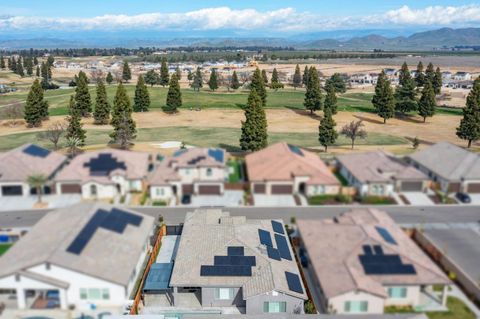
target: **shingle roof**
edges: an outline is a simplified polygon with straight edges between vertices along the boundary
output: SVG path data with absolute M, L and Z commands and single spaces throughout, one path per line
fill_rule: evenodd
M 265 249 L 260 245 L 258 230 L 263 229 L 269 231 L 273 234 L 271 220 L 248 220 L 244 217 L 230 217 L 229 213 L 214 209 L 198 210 L 187 214 L 176 257 L 170 285 L 175 286 L 217 287 L 221 286 L 234 287 L 242 287 L 244 298 L 248 298 L 275 290 L 298 298 L 307 299 L 306 295 L 290 291 L 286 280 L 285 271 L 299 274 L 296 262 L 283 259 L 279 261 L 271 259 L 267 256 Z M 252 277 L 200 276 L 201 265 L 213 265 L 215 255 L 223 256 L 227 255 L 227 246 L 243 246 L 245 256 L 256 256 L 256 266 L 252 267 Z M 292 256 L 292 251 L 289 244 L 289 249 Z
M 386 213 L 378 210 L 364 208 L 366 209 L 355 209 L 346 213 L 334 220 L 298 220 L 297 225 L 314 271 L 327 298 L 331 298 L 352 291 L 362 291 L 383 297 L 387 297 L 384 285 L 395 285 L 448 284 L 449 280 L 445 275 L 395 223 Z M 385 254 L 394 254 L 399 256 L 404 264 L 413 264 L 417 274 L 399 275 L 367 275 L 359 259 L 363 252 L 363 245 L 376 245 L 381 246 Z M 375 226 L 380 226 L 388 231 L 394 239 L 396 244 L 386 242 L 378 232 Z
M 137 264 L 154 224 L 154 217 L 123 209 L 121 210 L 143 218 L 139 226 L 127 225 L 122 234 L 102 228 L 96 230 L 82 252 L 77 255 L 66 250 L 99 209 L 110 211 L 114 207 L 103 204 L 83 203 L 77 205 L 52 211 L 40 220 L 34 227 L 0 258 L 0 277 L 24 271 L 33 266 L 47 262 L 65 268 L 126 286 L 129 282 L 133 271 Z

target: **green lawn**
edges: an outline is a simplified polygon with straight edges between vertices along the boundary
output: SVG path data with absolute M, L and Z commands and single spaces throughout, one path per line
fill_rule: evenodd
M 13 244 L 0 244 L 0 256 L 2 256 L 12 245 Z
M 475 315 L 471 311 L 462 301 L 454 297 L 448 297 L 447 302 L 447 306 L 450 311 L 444 312 L 430 312 L 425 314 L 431 319 L 475 319 Z
M 241 162 L 237 160 L 230 160 L 232 161 L 228 161 L 227 166 L 233 168 L 233 173 L 229 174 L 229 183 L 237 183 L 241 181 L 241 168 L 242 162 Z
M 349 196 L 338 194 L 336 195 L 319 195 L 313 196 L 308 198 L 308 201 L 309 205 L 317 206 L 318 205 L 330 205 L 343 204 L 347 204 L 352 202 L 352 198 Z

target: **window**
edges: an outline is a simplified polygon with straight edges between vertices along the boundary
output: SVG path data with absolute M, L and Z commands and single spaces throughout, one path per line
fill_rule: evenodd
M 395 298 L 397 299 L 402 298 L 406 298 L 407 296 L 407 288 L 405 287 L 391 287 L 389 288 L 388 289 L 388 294 L 390 298 Z
M 164 194 L 164 189 L 162 188 L 156 188 L 156 192 L 157 196 L 163 196 Z
M 93 184 L 90 186 L 90 192 L 92 196 L 96 196 L 97 194 L 97 186 Z
M 51 264 L 47 262 L 45 265 L 46 270 L 50 270 L 51 268 Z
M 286 312 L 286 302 L 264 302 L 264 312 L 267 313 L 277 313 Z
M 80 291 L 80 299 L 82 300 L 86 300 L 88 297 L 87 290 L 85 288 L 81 288 Z
M 233 300 L 234 290 L 233 288 L 215 288 L 214 294 L 216 295 L 214 296 L 216 300 Z
M 345 307 L 344 311 L 348 313 L 360 313 L 367 312 L 368 310 L 368 302 L 366 301 L 349 301 L 345 302 Z
M 102 289 L 102 299 L 104 300 L 108 300 L 110 299 L 109 290 L 110 289 Z
M 83 300 L 98 300 L 102 299 L 105 300 L 109 300 L 110 298 L 109 289 L 105 288 L 104 289 L 94 288 L 85 289 L 87 288 L 81 288 L 80 291 L 80 299 Z
M 101 299 L 101 293 L 100 289 L 96 288 L 91 288 L 89 289 L 88 290 L 88 299 L 97 300 L 97 299 Z
M 211 168 L 207 168 L 206 173 L 207 176 L 212 176 L 212 169 Z

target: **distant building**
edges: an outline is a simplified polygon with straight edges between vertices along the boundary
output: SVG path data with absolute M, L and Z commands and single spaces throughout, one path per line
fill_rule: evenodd
M 377 82 L 378 78 L 378 74 L 374 73 L 359 73 L 357 74 L 352 74 L 349 78 L 350 83 L 355 84 L 370 84 L 375 85 Z
M 472 80 L 472 76 L 469 72 L 465 72 L 459 71 L 453 75 L 453 79 L 457 81 L 467 81 Z

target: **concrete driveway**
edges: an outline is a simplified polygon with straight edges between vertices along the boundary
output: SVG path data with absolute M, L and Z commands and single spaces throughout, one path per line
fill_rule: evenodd
M 420 192 L 405 192 L 401 194 L 410 202 L 410 205 L 426 206 L 435 205 L 426 193 Z
M 288 207 L 292 207 L 296 206 L 296 204 L 293 195 L 271 195 L 255 194 L 253 195 L 254 201 L 254 206 L 273 207 L 277 206 Z
M 37 201 L 37 196 L 13 196 L 9 197 L 8 196 L 4 197 L 0 197 L 0 211 L 4 211 L 25 210 L 32 209 Z M 48 208 L 58 208 L 67 206 L 72 205 L 81 201 L 82 199 L 80 195 L 73 194 L 69 195 L 45 195 L 42 197 L 42 201 L 48 203 Z
M 469 193 L 469 195 L 471 199 L 471 204 L 474 205 L 480 205 L 480 194 L 475 194 Z
M 212 206 L 231 207 L 235 207 L 242 206 L 244 202 L 243 197 L 244 199 L 244 192 L 241 190 L 226 190 L 223 195 L 202 195 L 192 196 L 191 204 L 186 206 L 190 206 L 207 207 Z

